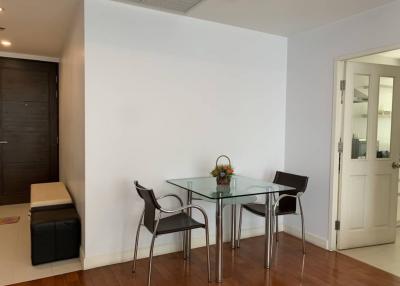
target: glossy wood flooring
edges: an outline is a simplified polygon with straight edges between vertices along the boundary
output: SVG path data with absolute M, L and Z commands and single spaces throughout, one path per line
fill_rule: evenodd
M 372 285 L 381 286 L 400 285 L 400 278 L 338 253 L 334 252 L 329 252 L 309 244 L 307 246 L 307 254 L 303 260 L 300 240 L 286 234 L 280 234 L 279 248 L 274 253 L 274 261 L 272 269 L 268 271 L 263 268 L 264 239 L 260 237 L 242 240 L 241 249 L 234 251 L 230 249 L 228 244 L 224 244 L 224 281 L 222 285 L 226 286 L 239 285 L 258 285 L 273 286 L 313 285 L 317 286 L 328 285 L 359 286 Z M 138 262 L 137 274 L 131 274 L 131 263 L 125 263 L 84 271 L 76 272 L 15 285 L 22 286 L 115 286 L 146 286 L 147 259 L 143 259 Z M 207 279 L 205 249 L 201 248 L 192 251 L 191 263 L 183 262 L 182 253 L 176 253 L 155 257 L 153 261 L 153 286 L 193 286 L 208 285 Z M 210 285 L 217 285 L 215 282 Z

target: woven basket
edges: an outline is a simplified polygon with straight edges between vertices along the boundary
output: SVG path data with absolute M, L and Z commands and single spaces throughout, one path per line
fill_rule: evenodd
M 225 174 L 226 175 L 218 176 L 216 177 L 217 185 L 230 185 L 231 177 L 231 175 Z M 231 166 L 231 161 L 229 157 L 225 155 L 222 155 L 218 157 L 216 161 L 216 167 L 218 167 L 218 163 L 220 159 L 225 158 L 228 160 L 228 166 L 232 167 Z

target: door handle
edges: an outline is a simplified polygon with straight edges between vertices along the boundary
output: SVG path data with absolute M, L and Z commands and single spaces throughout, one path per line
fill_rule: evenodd
M 400 167 L 400 162 L 393 162 L 392 167 L 394 169 L 399 169 Z
M 0 141 L 0 144 L 8 144 L 8 141 Z

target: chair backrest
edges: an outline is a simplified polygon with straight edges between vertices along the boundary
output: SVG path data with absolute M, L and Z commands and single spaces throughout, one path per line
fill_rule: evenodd
M 285 185 L 291 187 L 296 188 L 295 192 L 292 191 L 288 192 L 282 192 L 279 194 L 292 194 L 290 195 L 297 194 L 299 191 L 304 193 L 307 187 L 308 181 L 308 177 L 277 171 L 274 179 L 274 183 Z M 279 203 L 279 212 L 284 213 L 295 213 L 296 211 L 297 199 L 290 197 L 286 197 L 281 199 Z
M 161 206 L 158 203 L 153 191 L 153 190 L 145 188 L 138 183 L 138 181 L 134 182 L 138 195 L 144 200 L 145 204 L 144 211 L 144 218 L 143 222 L 146 228 L 151 232 L 153 232 L 155 227 L 155 219 L 156 209 L 160 210 Z

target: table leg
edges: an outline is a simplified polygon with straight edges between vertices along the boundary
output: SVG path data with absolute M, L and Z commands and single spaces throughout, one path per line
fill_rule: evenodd
M 191 230 L 187 230 L 185 236 L 186 241 L 185 245 L 186 247 L 186 251 L 185 255 L 186 259 L 190 259 L 191 253 Z M 192 203 L 192 192 L 188 192 L 187 201 L 187 205 L 191 205 Z M 191 217 L 192 215 L 192 210 L 193 209 L 189 208 L 187 210 L 187 215 Z
M 272 253 L 272 237 L 273 233 L 272 226 L 272 199 L 271 194 L 266 194 L 265 213 L 265 268 L 269 269 L 270 268 Z
M 232 249 L 235 249 L 236 247 L 236 212 L 237 208 L 235 203 L 234 202 L 231 206 L 231 245 Z
M 223 219 L 223 209 L 222 200 L 220 197 L 218 200 L 217 198 L 216 211 L 216 260 L 215 264 L 216 282 L 220 284 L 223 280 Z

